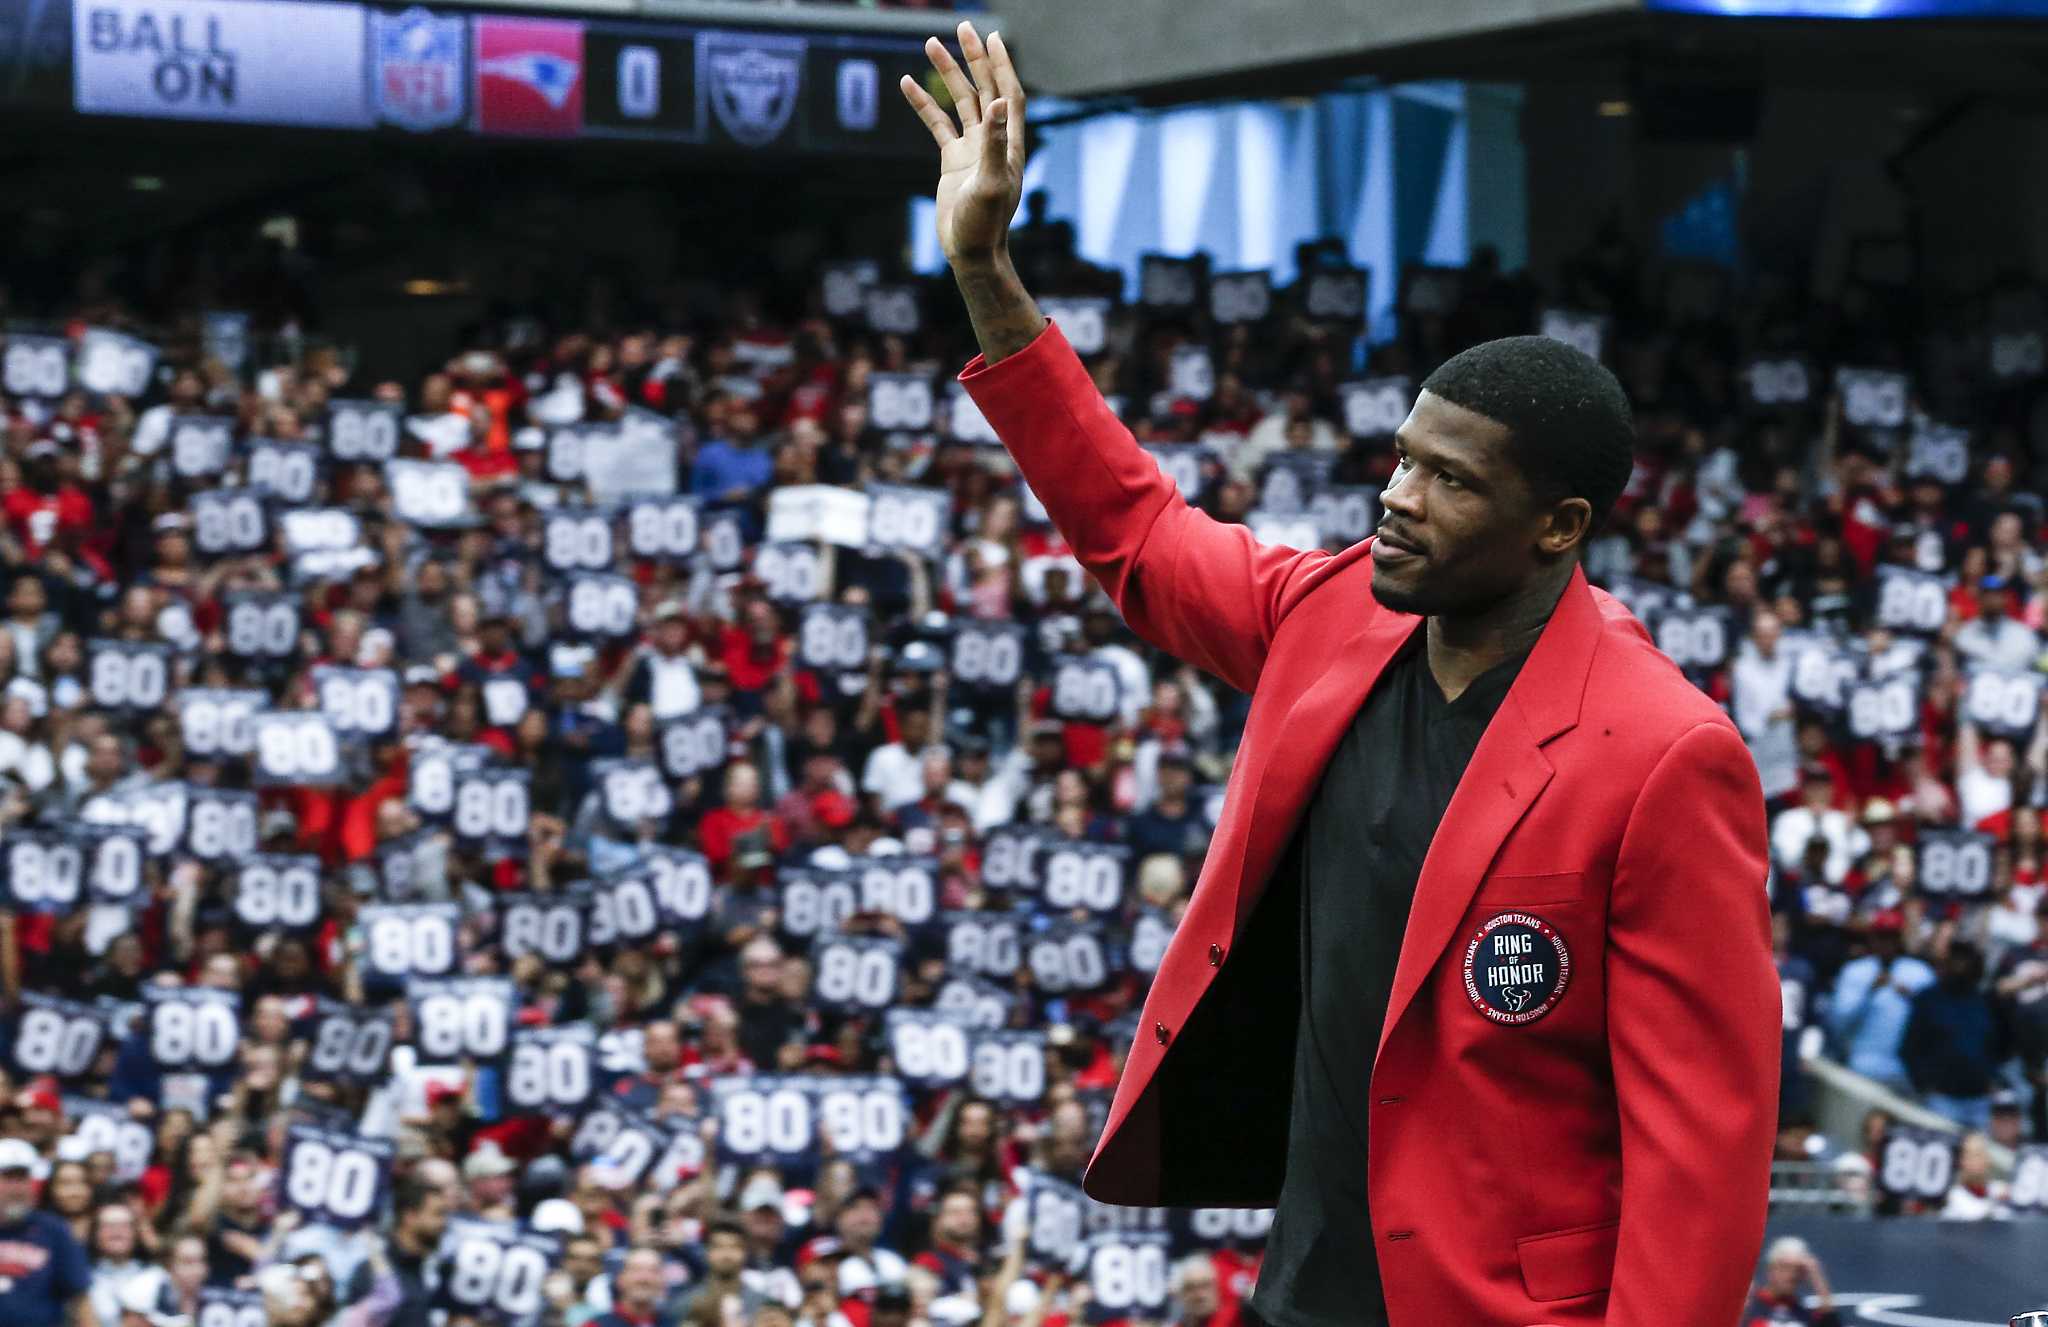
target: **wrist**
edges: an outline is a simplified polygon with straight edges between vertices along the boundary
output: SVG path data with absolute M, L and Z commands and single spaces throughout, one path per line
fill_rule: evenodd
M 948 262 L 956 277 L 963 280 L 982 278 L 998 278 L 1015 274 L 1005 238 L 991 248 L 949 255 Z

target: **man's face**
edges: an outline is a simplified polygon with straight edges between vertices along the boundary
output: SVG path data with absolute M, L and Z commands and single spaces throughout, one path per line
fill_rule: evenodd
M 119 739 L 108 734 L 94 740 L 89 748 L 87 766 L 89 775 L 97 782 L 110 783 L 120 778 L 125 771 L 126 761 Z
M 649 1313 L 658 1303 L 661 1296 L 663 1278 L 659 1257 L 651 1251 L 641 1250 L 628 1255 L 620 1271 L 619 1278 L 621 1294 L 626 1303 L 641 1314 Z
M 1189 1270 L 1184 1276 L 1180 1292 L 1180 1300 L 1186 1316 L 1204 1321 L 1219 1308 L 1218 1282 L 1215 1271 L 1210 1267 Z
M 223 1187 L 223 1204 L 231 1209 L 247 1210 L 256 1206 L 260 1198 L 260 1175 L 254 1164 L 245 1160 L 229 1162 L 225 1175 Z
M 2009 607 L 2007 591 L 2002 588 L 1982 591 L 1980 598 L 1981 613 L 1987 622 L 1995 623 L 2005 617 Z
M 438 1244 L 444 1234 L 449 1214 L 449 1203 L 446 1195 L 437 1189 L 425 1195 L 420 1204 L 407 1217 L 407 1226 L 416 1247 L 427 1248 Z
M 34 1182 L 28 1169 L 11 1169 L 0 1172 L 0 1221 L 10 1225 L 21 1220 L 34 1206 Z
M 939 1233 L 944 1239 L 957 1244 L 967 1244 L 975 1238 L 979 1225 L 979 1213 L 974 1199 L 964 1194 L 948 1195 L 941 1207 L 937 1223 Z
M 643 1045 L 643 1055 L 651 1071 L 666 1073 L 674 1069 L 680 1060 L 680 1043 L 677 1029 L 674 1023 L 666 1021 L 655 1021 L 646 1027 Z
M 723 1279 L 729 1279 L 738 1275 L 745 1265 L 746 1251 L 744 1241 L 729 1232 L 714 1235 L 706 1249 L 706 1259 L 711 1275 Z
M 857 1247 L 866 1247 L 878 1236 L 880 1225 L 878 1207 L 872 1199 L 863 1197 L 851 1201 L 843 1208 L 839 1218 L 839 1233 L 848 1244 Z
M 585 1285 L 602 1270 L 601 1250 L 597 1242 L 586 1238 L 576 1238 L 569 1243 L 565 1252 L 563 1266 L 578 1287 Z
M 201 1241 L 189 1238 L 178 1241 L 169 1261 L 169 1271 L 174 1282 L 184 1289 L 195 1289 L 204 1282 L 208 1269 L 205 1247 Z
M 1424 391 L 1395 438 L 1401 465 L 1381 498 L 1385 511 L 1379 531 L 1418 552 L 1398 551 L 1384 537 L 1374 549 L 1374 598 L 1396 611 L 1432 616 L 1482 610 L 1518 590 L 1554 556 L 1567 550 L 1552 509 L 1539 507 L 1530 493 L 1507 426 Z

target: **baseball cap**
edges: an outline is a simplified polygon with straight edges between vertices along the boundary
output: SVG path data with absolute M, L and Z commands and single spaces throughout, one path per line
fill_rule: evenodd
M 17 1138 L 0 1139 L 0 1173 L 15 1171 L 25 1171 L 33 1179 L 40 1181 L 47 1176 L 47 1166 L 34 1147 L 25 1140 Z
M 780 1185 L 765 1175 L 750 1181 L 741 1192 L 738 1208 L 743 1214 L 765 1207 L 773 1208 L 779 1211 L 783 1200 L 783 1191 Z
M 472 1151 L 462 1165 L 462 1177 L 466 1182 L 500 1177 L 514 1173 L 518 1166 L 495 1145 L 486 1144 Z
M 845 1252 L 843 1242 L 835 1235 L 821 1235 L 808 1240 L 800 1247 L 795 1256 L 795 1267 L 799 1272 L 819 1259 L 841 1256 Z
M 1979 591 L 1990 591 L 2003 590 L 2009 588 L 2009 582 L 2007 578 L 1997 573 L 1990 573 L 1980 578 L 1978 585 Z
M 1877 824 L 1890 823 L 1896 819 L 1896 812 L 1892 803 L 1887 799 L 1880 797 L 1872 797 L 1865 804 L 1861 817 L 1864 824 Z
M 35 681 L 25 677 L 17 677 L 8 682 L 5 689 L 5 696 L 19 698 L 25 701 L 33 717 L 39 719 L 47 714 L 49 706 L 49 693 L 47 689 Z
M 944 667 L 944 659 L 937 648 L 927 641 L 918 640 L 909 642 L 898 653 L 894 665 L 898 671 L 924 673 L 935 672 Z
M 425 1089 L 425 1100 L 429 1110 L 434 1109 L 451 1100 L 460 1100 L 465 1093 L 462 1087 L 443 1082 L 429 1082 Z
M 414 665 L 407 668 L 403 675 L 404 685 L 438 687 L 441 681 L 440 674 L 431 665 Z
M 153 1327 L 186 1327 L 188 1316 L 174 1311 L 175 1299 L 166 1274 L 159 1268 L 150 1268 L 125 1280 L 116 1296 L 120 1314 L 141 1317 Z M 104 1324 L 103 1327 L 117 1327 L 117 1324 Z
M 567 1199 L 557 1197 L 544 1200 L 535 1207 L 530 1219 L 531 1228 L 537 1232 L 579 1235 L 585 1230 L 583 1217 L 578 1208 Z
M 844 794 L 835 790 L 828 790 L 817 795 L 812 802 L 812 810 L 822 824 L 831 829 L 840 829 L 851 823 L 855 816 L 855 804 Z
M 555 678 L 582 678 L 595 658 L 595 651 L 587 646 L 562 644 L 551 647 L 549 653 L 549 671 Z
M 61 1098 L 56 1078 L 47 1075 L 35 1079 L 26 1084 L 17 1102 L 27 1109 L 38 1109 L 60 1114 L 62 1107 Z

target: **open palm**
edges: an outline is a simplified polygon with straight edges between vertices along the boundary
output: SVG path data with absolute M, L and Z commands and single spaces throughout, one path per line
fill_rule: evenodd
M 985 45 L 969 21 L 958 27 L 959 44 L 968 64 L 964 71 L 937 37 L 928 39 L 925 50 L 944 81 L 954 104 L 951 115 L 914 79 L 906 74 L 899 84 L 907 100 L 932 133 L 939 146 L 941 173 L 936 193 L 936 224 L 941 247 L 950 262 L 989 257 L 1001 250 L 1021 195 L 1025 147 L 1023 123 L 1024 93 L 1001 35 L 993 32 Z

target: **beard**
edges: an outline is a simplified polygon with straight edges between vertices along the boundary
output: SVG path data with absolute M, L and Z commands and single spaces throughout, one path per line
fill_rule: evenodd
M 1446 610 L 1440 596 L 1431 593 L 1425 588 L 1398 585 L 1375 567 L 1371 589 L 1374 600 L 1382 606 L 1397 612 L 1426 616 L 1436 615 Z

